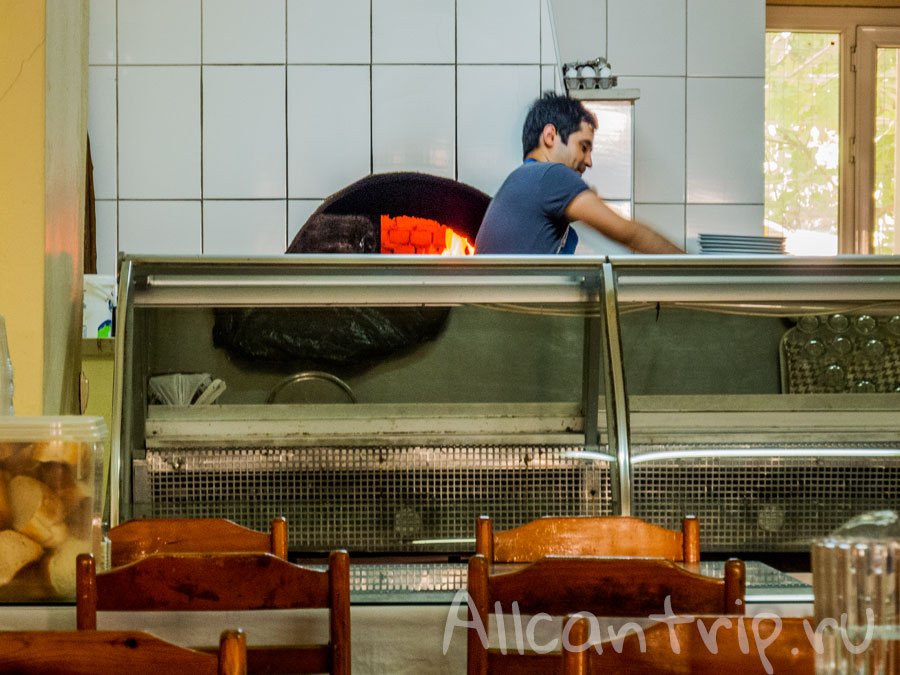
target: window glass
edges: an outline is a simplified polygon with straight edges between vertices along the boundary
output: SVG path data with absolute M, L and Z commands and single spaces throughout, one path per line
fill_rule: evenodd
M 900 243 L 895 235 L 895 216 L 897 212 L 897 195 L 895 190 L 897 171 L 896 134 L 898 110 L 897 102 L 898 62 L 896 48 L 879 48 L 877 52 L 875 134 L 874 217 L 873 240 L 873 251 L 877 254 L 900 254 Z
M 839 85 L 839 34 L 832 33 L 791 32 L 766 32 L 765 112 L 765 235 L 785 237 L 785 251 L 798 255 L 833 255 L 838 253 Z

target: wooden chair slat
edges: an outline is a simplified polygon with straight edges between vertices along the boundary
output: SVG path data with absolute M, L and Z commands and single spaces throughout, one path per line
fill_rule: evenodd
M 164 641 L 150 634 L 138 631 L 0 631 L 0 672 L 28 675 L 88 675 L 103 674 L 158 675 L 162 673 L 185 672 L 194 675 L 244 675 L 246 671 L 245 637 L 242 632 L 229 630 L 222 633 L 218 653 L 207 654 L 184 648 Z
M 110 542 L 110 564 L 114 567 L 124 565 L 154 553 L 163 552 L 173 553 L 184 552 L 269 552 L 287 560 L 287 529 L 285 517 L 273 518 L 270 533 L 260 532 L 247 528 L 227 519 L 211 518 L 158 518 L 129 520 L 110 529 L 108 535 Z
M 346 551 L 335 551 L 330 554 L 328 571 L 320 571 L 295 565 L 269 553 L 202 553 L 154 554 L 126 565 L 97 574 L 93 556 L 87 553 L 78 557 L 76 571 L 77 627 L 82 630 L 96 629 L 96 611 L 230 611 L 329 608 L 330 641 L 325 645 L 308 646 L 300 635 L 295 645 L 271 647 L 252 644 L 248 651 L 248 673 L 293 672 L 350 674 L 349 558 Z
M 672 610 L 677 613 L 703 614 L 722 613 L 743 614 L 743 604 L 726 608 L 728 583 L 743 588 L 737 577 L 743 573 L 743 564 L 738 560 L 731 571 L 725 570 L 729 580 L 705 576 L 684 570 L 671 561 L 654 558 L 623 558 L 550 556 L 508 573 L 492 573 L 488 582 L 488 601 L 491 608 L 498 602 L 507 609 L 515 600 L 521 613 L 545 612 L 555 615 L 563 615 L 575 611 L 584 611 L 604 616 L 626 616 L 639 617 L 662 612 L 666 597 L 670 598 Z M 742 592 L 737 599 L 744 601 Z
M 804 618 L 781 618 L 778 625 L 771 619 L 756 620 L 750 617 L 697 616 L 692 622 L 675 624 L 671 627 L 660 624 L 643 630 L 645 646 L 641 645 L 638 635 L 631 633 L 624 638 L 617 649 L 607 642 L 601 642 L 602 653 L 593 647 L 579 653 L 565 651 L 563 675 L 598 675 L 614 672 L 624 675 L 655 675 L 662 672 L 678 675 L 719 675 L 723 673 L 739 673 L 743 675 L 762 675 L 770 672 L 776 675 L 812 675 L 815 671 L 815 653 L 803 624 Z M 573 628 L 570 636 L 580 635 L 589 631 L 587 618 L 575 618 L 580 627 Z M 679 653 L 672 649 L 670 632 L 674 634 Z M 571 644 L 582 644 L 572 636 Z M 772 640 L 774 630 L 779 631 Z
M 517 563 L 530 562 L 549 555 L 631 556 L 638 557 L 658 557 L 680 562 L 699 562 L 699 523 L 695 516 L 684 517 L 682 532 L 669 530 L 634 517 L 620 516 L 592 517 L 588 516 L 544 517 L 510 530 L 495 532 L 490 517 L 481 516 L 476 523 L 476 552 L 497 563 Z

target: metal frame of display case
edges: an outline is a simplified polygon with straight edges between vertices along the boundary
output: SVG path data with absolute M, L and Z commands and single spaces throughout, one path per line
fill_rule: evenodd
M 261 408 L 235 406 L 235 423 L 204 424 L 205 411 L 146 418 L 146 382 L 136 378 L 134 308 L 355 306 L 493 303 L 586 303 L 599 309 L 584 316 L 582 400 L 569 407 L 488 404 L 441 414 L 424 407 L 394 407 L 397 418 L 381 426 L 368 418 L 350 419 L 343 436 L 361 441 L 363 434 L 389 443 L 402 438 L 431 438 L 445 433 L 508 442 L 563 440 L 584 445 L 584 458 L 611 462 L 612 513 L 630 515 L 633 511 L 633 467 L 652 460 L 648 455 L 632 456 L 631 444 L 635 424 L 652 437 L 654 424 L 675 438 L 690 439 L 708 432 L 711 422 L 685 411 L 631 410 L 625 379 L 619 312 L 623 305 L 641 303 L 720 309 L 778 307 L 785 310 L 828 311 L 837 303 L 900 302 L 900 264 L 892 258 L 852 257 L 804 259 L 779 256 L 721 258 L 685 256 L 637 256 L 610 258 L 519 256 L 444 258 L 413 256 L 369 256 L 297 255 L 253 258 L 124 258 L 120 274 L 111 470 L 111 525 L 131 516 L 127 496 L 131 494 L 133 448 L 152 430 L 154 444 L 189 443 L 234 432 L 270 443 L 280 435 L 301 443 L 312 433 L 330 434 L 334 419 L 305 419 L 303 433 L 297 420 L 266 417 L 255 426 L 251 419 Z M 881 412 L 883 438 L 896 439 L 892 396 Z M 802 412 L 784 419 L 785 429 L 804 419 L 823 421 Z M 872 456 L 898 456 L 897 450 L 873 447 Z M 770 456 L 784 451 L 772 446 Z
M 576 303 L 614 307 L 606 297 L 604 259 L 530 257 L 522 256 L 497 258 L 479 257 L 289 255 L 246 259 L 201 257 L 187 258 L 144 257 L 123 259 L 120 274 L 112 442 L 110 523 L 114 524 L 130 516 L 125 496 L 131 493 L 131 472 L 123 469 L 131 463 L 134 444 L 143 440 L 143 419 L 135 419 L 135 407 L 146 408 L 146 394 L 135 381 L 135 339 L 133 327 L 135 307 L 257 307 L 453 305 L 475 303 Z M 602 359 L 608 373 L 621 369 L 621 356 L 608 353 L 608 321 L 615 318 L 615 311 L 585 317 L 582 397 L 575 415 L 575 433 L 586 448 L 596 450 L 602 445 L 599 367 Z M 554 422 L 507 424 L 509 412 L 498 415 L 484 414 L 481 433 L 521 442 L 523 431 L 530 429 L 530 438 L 553 440 L 566 435 L 571 442 L 573 433 L 559 434 L 560 429 L 573 429 L 572 420 L 553 414 Z M 606 414 L 606 425 L 611 431 L 609 460 L 615 455 L 616 438 L 628 438 L 618 430 L 624 423 Z M 283 423 L 280 432 L 293 436 L 289 422 Z M 372 435 L 371 420 L 366 420 L 366 434 Z M 241 423 L 242 434 L 247 432 L 247 424 Z M 418 419 L 413 413 L 406 420 Z

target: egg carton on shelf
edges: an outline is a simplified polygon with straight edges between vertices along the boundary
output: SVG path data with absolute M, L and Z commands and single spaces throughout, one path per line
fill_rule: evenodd
M 617 77 L 612 75 L 610 65 L 603 56 L 591 61 L 566 63 L 563 67 L 564 82 L 568 91 L 587 89 L 606 89 L 617 86 Z

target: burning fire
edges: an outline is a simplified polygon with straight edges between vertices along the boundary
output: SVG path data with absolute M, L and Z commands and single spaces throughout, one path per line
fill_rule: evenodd
M 476 251 L 466 238 L 455 233 L 451 228 L 431 219 L 403 216 L 393 217 L 381 215 L 381 253 L 460 255 L 472 255 Z
M 445 238 L 445 248 L 440 255 L 449 256 L 473 255 L 475 251 L 474 245 L 470 244 L 467 238 L 456 234 L 451 228 L 446 227 Z

